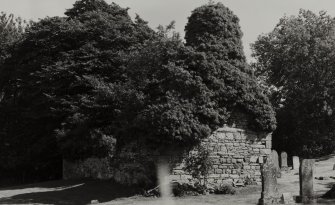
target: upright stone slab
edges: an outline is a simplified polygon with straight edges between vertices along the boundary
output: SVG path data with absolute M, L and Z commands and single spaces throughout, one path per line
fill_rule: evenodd
M 278 154 L 276 150 L 272 150 L 271 153 L 272 160 L 276 168 L 277 172 L 277 178 L 280 178 L 281 176 L 281 174 L 279 164 L 279 159 Z
M 284 204 L 291 204 L 295 201 L 293 201 L 293 198 L 291 194 L 292 193 L 283 193 L 281 197 L 281 203 Z
M 278 191 L 277 182 L 277 170 L 275 165 L 270 155 L 266 160 L 261 169 L 262 179 L 262 190 L 261 197 L 259 200 L 259 204 L 261 205 L 265 205 L 276 204 L 279 202 L 280 198 Z
M 286 171 L 288 167 L 287 162 L 287 153 L 285 152 L 281 152 L 281 169 L 285 171 Z
M 292 157 L 293 165 L 293 170 L 294 170 L 298 171 L 300 166 L 299 156 L 298 158 L 298 156 L 294 156 Z
M 303 159 L 301 162 L 300 170 L 299 174 L 300 180 L 300 192 L 301 202 L 306 204 L 315 202 L 314 191 L 313 184 L 314 186 L 314 177 L 313 175 L 315 167 L 315 160 L 313 159 Z

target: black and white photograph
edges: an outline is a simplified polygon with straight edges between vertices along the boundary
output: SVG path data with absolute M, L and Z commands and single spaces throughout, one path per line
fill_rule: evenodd
M 93 0 L 0 0 L 0 204 L 77 205 L 99 204 L 104 205 L 264 205 L 294 204 L 335 205 L 335 0 Z

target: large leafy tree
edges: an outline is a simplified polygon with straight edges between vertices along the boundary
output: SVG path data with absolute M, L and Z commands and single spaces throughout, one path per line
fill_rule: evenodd
M 131 80 L 127 85 L 137 100 L 131 105 L 139 109 L 134 114 L 131 122 L 127 121 L 136 131 L 134 135 L 149 139 L 151 143 L 158 142 L 163 146 L 173 143 L 185 145 L 196 142 L 206 137 L 217 128 L 228 122 L 232 112 L 241 109 L 252 116 L 250 128 L 261 131 L 272 131 L 275 127 L 275 121 L 274 112 L 271 105 L 261 89 L 259 88 L 246 63 L 241 44 L 241 34 L 239 30 L 238 19 L 231 11 L 219 3 L 206 5 L 194 10 L 186 27 L 186 46 L 182 42 L 176 33 L 169 38 L 166 31 L 161 30 L 153 40 L 147 42 L 143 48 L 132 53 L 126 72 Z M 193 28 L 205 21 L 208 26 L 217 23 L 218 19 L 223 28 L 213 34 L 210 28 L 203 35 L 203 29 Z M 223 27 L 228 24 L 235 30 L 231 33 Z M 198 41 L 189 40 L 198 35 Z M 200 41 L 207 36 L 211 38 L 206 40 Z M 231 52 L 237 55 L 227 55 Z M 230 36 L 225 38 L 222 36 Z
M 214 4 L 210 3 L 194 10 L 189 18 L 189 21 L 185 28 L 186 34 L 186 45 L 193 47 L 200 57 L 190 64 L 190 69 L 193 69 L 211 91 L 212 95 L 211 97 L 215 112 L 221 122 L 227 122 L 232 112 L 239 110 L 249 113 L 252 117 L 250 127 L 256 130 L 267 131 L 275 130 L 276 122 L 273 109 L 268 99 L 264 94 L 262 89 L 258 85 L 256 80 L 246 62 L 241 41 L 242 33 L 240 29 L 238 17 L 231 11 L 221 3 Z
M 67 17 L 58 17 L 46 18 L 32 24 L 23 36 L 23 40 L 14 47 L 10 57 L 5 62 L 0 74 L 0 84 L 4 94 L 1 106 L 3 117 L 8 122 L 1 125 L 5 131 L 5 135 L 3 139 L 8 147 L 10 154 L 2 153 L 8 163 L 11 157 L 17 164 L 12 163 L 20 173 L 24 174 L 27 170 L 33 170 L 33 174 L 40 173 L 57 174 L 61 174 L 61 157 L 72 159 L 84 158 L 95 156 L 107 155 L 114 143 L 113 137 L 109 131 L 110 119 L 103 118 L 109 113 L 100 113 L 101 109 L 94 104 L 94 96 L 98 89 L 106 84 L 117 84 L 128 79 L 124 74 L 125 64 L 129 52 L 140 47 L 143 42 L 153 36 L 153 32 L 139 16 L 134 23 L 128 15 L 126 10 L 114 4 L 109 5 L 101 1 L 82 1 L 90 8 L 95 8 L 95 4 L 105 6 L 105 9 L 77 9 L 80 2 L 76 3 Z M 72 10 L 81 11 L 73 14 Z
M 243 51 L 243 47 L 241 39 L 243 34 L 239 25 L 239 19 L 231 10 L 220 3 L 215 4 L 210 2 L 209 4 L 196 8 L 192 13 L 185 28 L 185 37 L 187 45 L 194 47 L 199 51 L 202 51 L 212 55 L 217 59 L 228 62 L 238 68 L 244 70 L 247 68 L 246 63 L 246 59 Z
M 334 88 L 335 36 L 335 20 L 324 12 L 318 14 L 301 9 L 298 16 L 285 17 L 281 18 L 279 22 L 272 32 L 260 36 L 253 46 L 254 55 L 257 61 L 256 66 L 256 73 L 264 79 L 272 88 L 272 99 L 277 111 L 279 126 L 274 135 L 274 139 L 276 148 L 289 151 L 293 154 L 297 154 L 305 156 L 316 156 L 332 152 L 334 148 L 334 125 L 335 120 L 333 112 L 335 104 L 334 96 L 335 92 Z

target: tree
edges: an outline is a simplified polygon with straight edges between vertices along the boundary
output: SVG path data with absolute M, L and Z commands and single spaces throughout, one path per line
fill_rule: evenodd
M 1 114 L 6 121 L 2 126 L 5 131 L 2 139 L 9 148 L 0 152 L 4 162 L 9 162 L 11 158 L 17 162 L 13 167 L 21 173 L 32 170 L 31 175 L 35 176 L 47 172 L 50 178 L 53 172 L 57 178 L 61 173 L 61 158 L 80 159 L 92 156 L 107 156 L 114 143 L 113 137 L 107 132 L 110 120 L 103 118 L 106 114 L 99 112 L 99 108 L 93 102 L 97 89 L 108 84 L 116 84 L 128 80 L 124 73 L 125 64 L 129 52 L 134 49 L 138 49 L 143 42 L 152 37 L 154 33 L 139 16 L 134 23 L 124 9 L 114 4 L 107 6 L 107 11 L 99 9 L 79 12 L 76 16 L 46 18 L 34 23 L 28 28 L 21 41 L 15 45 L 10 57 L 5 62 L 0 72 L 0 87 L 4 92 L 4 99 L 1 103 Z
M 185 28 L 186 33 L 185 34 L 186 44 L 195 48 L 199 51 L 209 52 L 216 58 L 227 62 L 242 70 L 247 69 L 246 59 L 243 51 L 243 47 L 241 39 L 243 34 L 240 28 L 238 18 L 231 10 L 220 3 L 215 4 L 210 2 L 209 4 L 196 8 L 192 13 Z
M 149 28 L 146 22 L 138 16 L 132 21 L 126 10 L 115 4 L 108 4 L 99 0 L 82 0 L 75 3 L 73 8 L 68 10 L 65 17 L 45 18 L 33 24 L 24 35 L 22 40 L 14 48 L 0 73 L 0 87 L 5 93 L 4 100 L 1 104 L 4 118 L 9 122 L 3 126 L 6 131 L 6 140 L 11 139 L 9 146 L 16 151 L 13 157 L 26 166 L 25 162 L 35 161 L 28 166 L 44 171 L 56 167 L 61 168 L 60 164 L 39 169 L 47 161 L 60 162 L 62 157 L 71 160 L 83 159 L 91 157 L 104 157 L 117 154 L 124 146 L 138 140 L 145 144 L 151 150 L 164 152 L 169 148 L 178 146 L 184 148 L 195 144 L 228 121 L 231 114 L 236 109 L 243 109 L 255 119 L 250 128 L 263 131 L 272 131 L 275 127 L 274 113 L 268 99 L 262 93 L 246 64 L 241 45 L 241 33 L 232 32 L 228 38 L 221 38 L 225 31 L 211 33 L 212 41 L 204 42 L 202 46 L 197 46 L 197 42 L 184 44 L 177 33 L 170 34 L 173 24 L 165 28 L 161 27 L 156 32 Z M 221 21 L 235 21 L 234 28 L 239 28 L 236 18 L 222 5 L 217 4 Z M 229 12 L 227 19 L 221 17 L 221 12 Z M 32 145 L 23 150 L 21 142 Z M 226 46 L 227 42 L 235 42 Z M 216 19 L 215 15 L 209 21 Z
M 76 18 L 80 16 L 85 13 L 94 11 L 95 12 L 102 12 L 116 15 L 115 14 L 128 18 L 130 18 L 127 13 L 127 9 L 121 9 L 117 4 L 113 3 L 110 5 L 103 0 L 77 0 L 74 4 L 72 8 L 68 9 L 64 14 L 70 18 Z
M 186 45 L 188 45 L 195 49 L 199 58 L 190 63 L 190 68 L 196 72 L 213 94 L 212 99 L 215 104 L 214 109 L 221 123 L 227 122 L 232 112 L 237 109 L 241 109 L 250 114 L 253 118 L 254 123 L 250 126 L 255 130 L 268 131 L 272 131 L 276 128 L 276 123 L 273 109 L 268 99 L 264 94 L 262 89 L 258 86 L 256 80 L 246 62 L 241 41 L 242 33 L 238 24 L 239 20 L 227 7 L 220 3 L 214 4 L 211 3 L 198 8 L 193 11 L 185 28 Z
M 7 15 L 6 13 L 2 12 L 0 14 L 0 64 L 2 64 L 5 59 L 9 57 L 9 50 L 12 44 L 18 41 L 24 32 L 25 28 L 30 24 L 18 17 L 16 19 L 13 14 Z
M 275 148 L 282 150 L 285 149 L 293 154 L 309 157 L 313 157 L 332 152 L 334 149 L 334 119 L 333 111 L 335 103 L 334 98 L 334 59 L 335 38 L 334 34 L 335 28 L 335 20 L 324 12 L 321 12 L 317 15 L 310 11 L 300 10 L 298 16 L 285 17 L 281 18 L 279 22 L 272 32 L 264 35 L 260 36 L 253 46 L 253 54 L 257 61 L 256 66 L 256 73 L 264 78 L 269 85 L 274 87 L 272 94 L 272 100 L 277 110 L 278 128 L 274 135 Z

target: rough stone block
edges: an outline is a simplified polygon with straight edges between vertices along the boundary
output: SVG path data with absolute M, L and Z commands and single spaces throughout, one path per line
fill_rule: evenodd
M 314 189 L 314 176 L 313 176 L 315 168 L 315 160 L 313 159 L 303 159 L 301 163 L 299 175 L 300 179 L 300 192 L 301 202 L 304 203 L 311 203 L 315 202 Z
M 248 165 L 243 166 L 244 169 L 249 170 L 251 167 Z
M 218 174 L 222 174 L 223 172 L 223 170 L 221 169 L 215 169 L 215 173 Z
M 272 150 L 271 155 L 272 160 L 274 163 L 276 167 L 277 171 L 277 178 L 280 178 L 281 176 L 281 174 L 279 165 L 279 161 L 278 152 L 277 154 L 276 150 Z
M 253 148 L 253 152 L 255 153 L 259 153 L 260 151 L 260 149 L 258 148 Z
M 250 159 L 251 164 L 252 163 L 256 163 L 258 158 L 258 156 L 251 156 Z
M 279 202 L 279 194 L 277 184 L 277 178 L 276 173 L 277 171 L 275 166 L 272 160 L 272 158 L 267 158 L 264 165 L 263 165 L 261 170 L 262 182 L 262 190 L 261 197 L 259 201 L 259 204 L 263 205 L 272 204 Z
M 294 201 L 293 202 L 293 198 L 291 194 L 292 193 L 283 193 L 281 197 L 280 203 L 281 202 L 283 204 L 292 204 Z
M 220 151 L 223 153 L 228 153 L 228 151 L 226 147 L 224 146 L 220 146 Z
M 219 156 L 226 156 L 227 154 L 227 152 L 220 151 L 220 152 L 215 153 Z
M 233 133 L 226 133 L 226 139 L 233 140 L 234 138 L 234 137 Z
M 287 169 L 288 165 L 287 164 L 287 153 L 285 152 L 281 152 L 281 169 Z
M 233 179 L 238 179 L 239 177 L 240 176 L 236 174 L 232 174 L 229 176 Z
M 207 177 L 210 178 L 220 178 L 221 175 L 219 174 L 211 174 Z
M 271 154 L 271 150 L 269 149 L 261 149 L 260 152 L 260 154 L 269 155 Z

